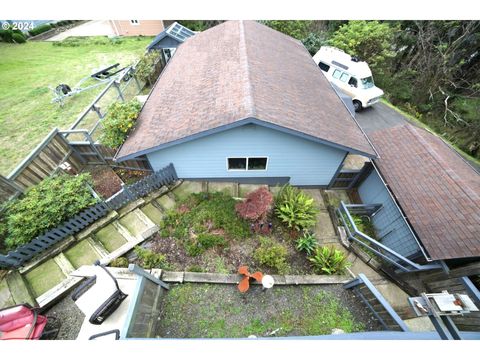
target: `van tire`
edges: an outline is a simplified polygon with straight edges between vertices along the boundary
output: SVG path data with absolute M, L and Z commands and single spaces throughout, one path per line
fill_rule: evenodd
M 360 112 L 363 108 L 361 102 L 357 100 L 353 100 L 353 104 L 354 106 L 355 112 Z

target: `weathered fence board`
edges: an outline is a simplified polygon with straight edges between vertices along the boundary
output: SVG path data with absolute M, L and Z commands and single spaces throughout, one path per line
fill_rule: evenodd
M 81 170 L 82 165 L 81 161 L 73 156 L 72 152 L 69 145 L 56 127 L 50 133 L 30 154 L 27 158 L 26 158 L 12 171 L 8 177 L 9 181 L 14 183 L 23 191 L 32 186 L 37 184 L 57 171 L 59 166 L 64 162 L 68 162 L 75 173 Z
M 86 209 L 64 222 L 59 226 L 34 239 L 30 242 L 5 255 L 0 255 L 0 267 L 15 268 L 19 267 L 32 258 L 52 246 L 83 229 L 105 215 L 111 210 L 116 210 L 130 202 L 148 194 L 152 191 L 176 181 L 178 178 L 175 170 L 173 164 L 169 164 L 168 166 L 148 176 L 129 186 L 125 186 L 122 190 L 105 201 L 100 202 Z
M 0 204 L 14 197 L 22 191 L 22 188 L 18 186 L 18 185 L 6 178 L 1 175 L 0 176 Z

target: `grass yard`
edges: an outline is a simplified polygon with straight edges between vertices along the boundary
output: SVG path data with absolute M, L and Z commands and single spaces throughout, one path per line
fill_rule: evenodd
M 302 336 L 330 334 L 333 329 L 340 329 L 346 332 L 377 330 L 380 326 L 368 313 L 359 301 L 339 285 L 317 286 L 275 286 L 267 291 L 262 291 L 261 286 L 252 286 L 246 294 L 240 294 L 236 286 L 204 284 L 179 284 L 172 287 L 164 298 L 156 336 L 167 338 L 236 338 L 254 335 L 258 337 L 275 336 Z
M 63 108 L 51 101 L 53 94 L 49 87 L 54 87 L 61 83 L 65 83 L 72 87 L 81 79 L 97 69 L 118 62 L 121 67 L 129 65 L 143 53 L 145 48 L 151 40 L 151 37 L 136 37 L 113 40 L 103 37 L 69 39 L 70 46 L 54 46 L 52 42 L 30 41 L 21 45 L 0 43 L 0 173 L 6 175 L 55 127 L 65 129 L 69 127 L 80 113 L 95 97 L 102 90 L 101 86 L 67 99 Z

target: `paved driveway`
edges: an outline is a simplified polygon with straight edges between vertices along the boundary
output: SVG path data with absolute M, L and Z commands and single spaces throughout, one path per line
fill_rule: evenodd
M 378 103 L 371 107 L 367 108 L 356 114 L 356 119 L 367 134 L 374 131 L 392 127 L 409 122 L 416 127 L 417 125 L 411 122 L 404 116 L 388 106 L 382 103 Z M 468 159 L 464 159 L 475 169 L 480 173 L 480 166 Z
M 108 20 L 94 20 L 87 22 L 63 32 L 48 39 L 47 41 L 62 41 L 68 37 L 79 36 L 114 36 L 116 35 L 113 28 Z

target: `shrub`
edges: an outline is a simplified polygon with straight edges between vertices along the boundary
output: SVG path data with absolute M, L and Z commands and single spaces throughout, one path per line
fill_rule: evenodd
M 346 256 L 342 251 L 338 250 L 333 247 L 316 247 L 313 256 L 309 258 L 310 263 L 311 262 L 315 272 L 328 274 L 343 273 L 350 264 L 347 260 Z
M 159 268 L 163 269 L 167 269 L 169 266 L 165 255 L 160 253 L 156 253 L 151 250 L 143 248 L 137 245 L 134 250 L 140 262 L 142 267 L 146 269 Z
M 260 221 L 265 220 L 272 206 L 273 197 L 266 187 L 262 187 L 249 193 L 244 201 L 240 203 L 236 204 L 235 208 L 239 216 L 246 220 L 255 221 Z
M 13 33 L 12 35 L 12 39 L 14 43 L 21 44 L 26 42 L 26 39 L 24 35 L 20 33 Z
M 227 243 L 223 236 L 213 234 L 205 233 L 200 233 L 195 240 L 188 240 L 185 245 L 186 251 L 189 256 L 196 256 L 201 254 L 208 249 L 217 246 L 225 246 Z
M 128 134 L 134 125 L 142 106 L 137 100 L 132 100 L 128 102 L 116 102 L 111 105 L 103 122 L 104 133 L 101 138 L 102 143 L 107 146 L 115 149 L 122 145 L 126 139 Z
M 23 197 L 14 200 L 6 205 L 5 214 L 5 218 L 7 225 L 7 235 L 5 240 L 7 247 L 12 248 L 26 243 L 38 236 L 55 227 L 78 213 L 82 210 L 96 203 L 97 200 L 93 197 L 90 190 L 86 185 L 91 184 L 91 178 L 89 174 L 82 174 L 77 176 L 63 175 L 48 178 L 28 190 Z
M 309 232 L 305 232 L 301 238 L 297 239 L 296 245 L 296 249 L 300 251 L 304 251 L 310 256 L 313 251 L 314 251 L 317 244 L 317 239 L 316 241 L 315 235 Z
M 6 29 L 0 29 L 0 38 L 3 42 L 12 43 L 23 43 L 26 41 L 26 37 L 21 30 L 15 29 L 17 30 L 13 30 L 10 25 L 10 28 Z
M 155 71 L 155 65 L 157 61 L 159 61 L 160 56 L 160 52 L 156 50 L 152 50 L 142 56 L 139 61 L 135 68 L 135 73 L 139 79 L 148 83 L 152 82 L 151 76 L 152 77 Z
M 248 223 L 236 215 L 235 210 L 236 201 L 232 197 L 220 192 L 216 193 L 204 193 L 190 194 L 183 202 L 179 203 L 175 210 L 168 211 L 163 221 L 164 228 L 168 229 L 170 235 L 175 238 L 180 239 L 187 239 L 193 231 L 194 234 L 208 233 L 215 229 L 222 230 L 228 238 L 242 239 L 248 237 L 250 234 Z M 181 208 L 187 208 L 191 211 L 180 211 Z
M 109 266 L 114 267 L 126 268 L 129 266 L 129 262 L 127 258 L 123 257 L 120 257 L 115 259 L 110 262 Z
M 280 274 L 283 274 L 289 271 L 289 266 L 287 263 L 287 256 L 288 252 L 286 247 L 272 239 L 267 237 L 260 237 L 260 246 L 254 251 L 253 258 L 261 264 L 269 267 L 275 270 Z
M 288 228 L 293 230 L 300 231 L 314 226 L 316 221 L 316 216 L 318 212 L 314 204 L 314 199 L 310 197 L 300 190 L 289 185 L 285 185 L 277 196 L 275 212 L 280 220 L 287 225 Z
M 35 36 L 45 32 L 51 29 L 53 25 L 49 24 L 43 24 L 33 28 L 33 29 L 28 31 L 31 36 Z

